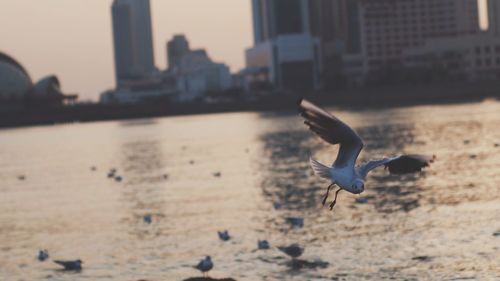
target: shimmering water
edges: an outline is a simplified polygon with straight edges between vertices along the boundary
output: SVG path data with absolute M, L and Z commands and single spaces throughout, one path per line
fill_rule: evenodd
M 296 114 L 248 113 L 224 114 L 131 121 L 64 125 L 6 130 L 0 132 L 0 280 L 179 280 L 200 275 L 192 266 L 205 255 L 211 255 L 215 263 L 211 277 L 231 277 L 240 280 L 500 280 L 500 236 L 492 235 L 500 229 L 500 102 L 486 102 L 466 105 L 426 106 L 351 112 L 336 110 L 337 115 L 356 128 L 366 143 L 362 159 L 406 152 L 436 154 L 437 160 L 430 169 L 418 176 L 388 176 L 382 168 L 371 174 L 365 192 L 360 197 L 341 192 L 334 213 L 320 207 L 321 197 L 327 184 L 313 176 L 308 166 L 308 159 L 311 154 L 326 164 L 334 160 L 336 149 L 326 145 L 306 131 Z M 306 247 L 302 260 L 329 264 L 323 267 L 294 269 L 289 266 L 288 258 L 274 248 L 267 251 L 256 251 L 257 239 L 266 239 L 274 246 L 298 243 Z M 35 259 L 38 250 L 44 247 L 54 259 L 83 259 L 85 269 L 79 273 L 62 272 L 50 261 L 42 263 Z M 305 217 L 305 227 L 291 230 L 284 219 L 291 216 Z M 233 238 L 230 242 L 218 241 L 217 230 L 228 229 Z M 117 182 L 107 177 L 110 168 L 116 168 L 123 181 Z M 152 214 L 152 224 L 145 223 L 142 216 Z M 355 203 L 358 198 L 368 199 L 366 204 Z M 275 201 L 282 205 L 281 209 L 273 208 Z

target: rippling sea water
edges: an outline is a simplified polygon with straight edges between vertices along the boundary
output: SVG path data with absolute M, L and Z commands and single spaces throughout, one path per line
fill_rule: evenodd
M 438 160 L 422 174 L 410 176 L 389 176 L 382 168 L 370 174 L 365 193 L 360 196 L 340 192 L 338 203 L 333 212 L 319 206 L 327 183 L 313 176 L 307 162 L 310 155 L 325 163 L 332 163 L 337 149 L 324 144 L 307 131 L 296 114 L 274 113 L 235 113 L 114 122 L 63 125 L 5 130 L 0 130 L 0 280 L 178 280 L 201 275 L 191 267 L 205 255 L 211 255 L 216 265 L 209 275 L 216 278 L 229 277 L 242 280 L 500 280 L 500 235 L 494 236 L 500 229 L 500 102 L 486 102 L 474 104 L 407 107 L 394 109 L 355 111 L 335 110 L 336 114 L 354 127 L 366 141 L 361 160 L 401 153 L 436 154 Z M 324 265 L 316 268 L 291 269 L 288 258 L 273 247 L 297 242 L 305 247 L 304 260 Z M 54 259 L 83 259 L 85 269 L 79 273 L 60 272 L 53 262 L 39 262 L 35 259 L 38 250 L 44 247 Z M 284 220 L 291 216 L 305 217 L 305 227 L 291 230 Z M 273 248 L 267 251 L 256 251 L 257 239 L 267 239 Z M 218 241 L 217 230 L 228 229 L 233 238 L 228 242 Z M 107 172 L 114 167 L 124 179 L 120 182 L 108 179 Z M 152 224 L 145 223 L 142 216 L 152 214 Z M 274 202 L 279 202 L 283 208 L 274 209 Z M 361 197 L 367 203 L 355 203 Z

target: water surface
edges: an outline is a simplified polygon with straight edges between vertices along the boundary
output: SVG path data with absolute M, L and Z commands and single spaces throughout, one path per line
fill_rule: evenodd
M 237 113 L 12 129 L 0 131 L 0 280 L 179 280 L 200 275 L 192 266 L 205 255 L 211 255 L 216 265 L 209 275 L 217 278 L 230 277 L 243 280 L 500 280 L 500 236 L 493 236 L 500 228 L 500 102 L 486 102 L 474 104 L 408 107 L 395 109 L 352 111 L 334 110 L 338 116 L 354 127 L 366 141 L 361 160 L 401 153 L 436 154 L 437 161 L 421 175 L 389 176 L 383 168 L 371 173 L 364 193 L 360 197 L 340 192 L 338 203 L 333 212 L 319 206 L 327 183 L 313 176 L 307 162 L 310 155 L 325 163 L 332 163 L 337 149 L 325 144 L 306 130 L 296 114 L 274 113 Z M 305 246 L 304 260 L 329 264 L 318 268 L 291 269 L 287 257 L 277 250 L 255 251 L 257 239 L 267 239 L 274 246 L 298 243 Z M 83 259 L 85 269 L 79 273 L 60 272 L 52 262 L 40 263 L 35 259 L 38 249 L 46 248 L 54 259 Z M 291 216 L 305 217 L 305 227 L 292 230 L 284 221 Z M 230 242 L 218 241 L 217 230 L 228 229 L 233 238 Z M 107 177 L 110 168 L 116 168 L 123 181 L 117 182 Z M 144 223 L 143 216 L 152 214 L 152 224 Z M 360 198 L 367 200 L 365 204 L 355 203 Z M 283 206 L 276 210 L 273 203 L 279 203 Z

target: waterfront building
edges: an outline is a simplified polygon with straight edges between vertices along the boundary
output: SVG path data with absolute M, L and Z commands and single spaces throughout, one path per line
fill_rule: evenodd
M 192 50 L 181 58 L 176 76 L 177 80 L 179 93 L 178 98 L 179 101 L 191 101 L 197 99 L 202 99 L 204 95 L 210 92 L 222 92 L 232 87 L 232 79 L 229 67 L 222 63 L 213 62 L 208 55 L 205 50 Z
M 190 52 L 190 48 L 189 43 L 184 35 L 175 35 L 167 44 L 167 54 L 168 62 L 167 60 L 168 69 L 174 71 L 180 64 L 182 57 L 186 55 Z
M 487 0 L 488 2 L 488 31 L 494 36 L 500 36 L 500 1 L 498 0 Z
M 74 94 L 70 95 L 64 94 L 61 89 L 59 80 L 56 76 L 52 75 L 43 78 L 36 83 L 33 83 L 29 74 L 21 64 L 11 57 L 4 53 L 0 52 L 0 99 L 3 105 L 15 104 L 17 103 L 39 105 L 59 105 L 65 103 L 70 103 L 75 102 L 78 96 Z
M 388 66 L 401 64 L 404 49 L 422 47 L 428 39 L 448 37 L 457 37 L 480 33 L 477 0 L 442 0 L 438 1 L 432 0 L 395 1 L 391 0 L 361 0 L 360 5 L 360 17 L 362 53 L 365 59 L 365 67 L 368 72 L 377 70 Z
M 318 89 L 321 85 L 321 76 L 322 68 L 320 39 L 311 35 L 310 0 L 252 0 L 254 39 L 254 46 L 246 50 L 246 68 L 259 69 L 262 73 L 254 77 L 264 77 L 278 89 L 290 91 L 304 91 Z
M 116 81 L 117 87 L 120 87 L 122 81 L 137 79 L 142 79 L 151 75 L 155 70 L 153 50 L 153 39 L 151 21 L 150 4 L 149 0 L 114 0 L 112 7 L 112 16 Z

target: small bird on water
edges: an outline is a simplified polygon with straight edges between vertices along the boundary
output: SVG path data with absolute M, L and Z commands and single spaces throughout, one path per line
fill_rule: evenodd
M 288 217 L 284 220 L 286 220 L 286 222 L 290 224 L 292 228 L 303 228 L 304 226 L 304 218 L 298 217 Z
M 230 240 L 231 238 L 231 237 L 228 232 L 229 231 L 226 230 L 222 231 L 218 231 L 218 235 L 221 240 L 226 241 Z
M 289 256 L 293 259 L 295 259 L 299 257 L 303 254 L 304 250 L 305 249 L 301 247 L 297 244 L 293 244 L 289 246 L 281 246 L 277 248 L 284 253 Z
M 435 157 L 431 157 L 423 155 L 404 155 L 372 161 L 356 166 L 356 162 L 360 152 L 363 148 L 363 142 L 359 135 L 351 128 L 340 120 L 323 109 L 304 99 L 299 102 L 299 109 L 301 116 L 305 119 L 304 123 L 313 132 L 326 142 L 333 145 L 339 144 L 339 149 L 336 160 L 331 167 L 326 166 L 311 158 L 310 159 L 310 164 L 316 175 L 329 180 L 331 182 L 323 199 L 323 205 L 325 205 L 331 188 L 335 185 L 340 186 L 335 194 L 335 198 L 330 205 L 330 211 L 335 206 L 338 193 L 342 190 L 355 194 L 359 194 L 364 191 L 367 174 L 372 170 L 381 166 L 385 166 L 391 174 L 401 174 L 417 172 L 428 166 L 434 161 Z
M 270 246 L 268 241 L 266 240 L 258 240 L 258 249 L 261 250 L 265 250 L 270 249 Z
M 214 264 L 212 261 L 210 256 L 207 256 L 199 262 L 194 268 L 195 268 L 202 272 L 204 277 L 205 277 L 207 272 L 211 270 L 213 268 Z
M 54 262 L 64 267 L 64 270 L 71 271 L 78 271 L 82 269 L 82 265 L 83 261 L 82 262 L 79 258 L 78 260 L 72 260 L 66 261 L 58 260 L 54 260 Z
M 42 262 L 48 259 L 49 257 L 49 255 L 48 250 L 44 249 L 39 251 L 37 259 Z

